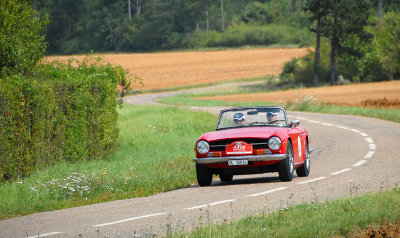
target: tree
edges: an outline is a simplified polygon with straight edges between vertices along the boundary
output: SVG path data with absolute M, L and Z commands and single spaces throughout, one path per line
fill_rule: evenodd
M 44 30 L 48 22 L 46 16 L 42 19 L 40 18 L 38 13 L 31 6 L 30 1 L 12 0 L 5 1 L 0 1 L 0 67 L 1 73 L 6 74 L 12 71 L 23 73 L 34 67 L 37 63 L 44 55 L 46 48 Z
M 310 13 L 309 18 L 313 24 L 316 20 L 316 26 L 310 26 L 309 29 L 314 32 L 316 33 L 316 47 L 315 52 L 314 73 L 313 84 L 314 86 L 318 86 L 319 82 L 319 77 L 320 55 L 320 50 L 321 28 L 321 23 L 327 15 L 328 11 L 328 1 L 326 0 L 310 0 L 304 9 L 306 12 Z

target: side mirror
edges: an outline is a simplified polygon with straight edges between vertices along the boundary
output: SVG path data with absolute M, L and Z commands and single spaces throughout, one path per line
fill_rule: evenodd
M 298 120 L 294 120 L 290 122 L 290 127 L 294 128 L 295 127 L 300 125 L 300 121 Z

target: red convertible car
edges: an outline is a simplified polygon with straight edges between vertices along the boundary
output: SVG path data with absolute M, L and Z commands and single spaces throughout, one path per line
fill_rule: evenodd
M 200 186 L 210 186 L 213 174 L 218 174 L 221 181 L 226 182 L 232 181 L 234 175 L 253 174 L 257 174 L 269 172 L 279 172 L 279 178 L 283 181 L 292 181 L 295 169 L 298 177 L 303 177 L 308 176 L 310 172 L 310 157 L 309 155 L 312 150 L 309 146 L 310 139 L 307 131 L 299 126 L 299 120 L 288 122 L 287 116 L 285 108 L 279 107 L 240 107 L 221 110 L 216 131 L 205 133 L 197 140 L 195 148 L 196 156 L 194 160 L 196 164 L 197 179 Z

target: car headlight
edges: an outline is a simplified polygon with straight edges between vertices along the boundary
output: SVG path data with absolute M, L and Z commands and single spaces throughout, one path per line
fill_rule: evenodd
M 278 150 L 281 146 L 281 140 L 277 137 L 271 137 L 268 141 L 268 145 L 271 150 Z
M 200 154 L 204 154 L 208 152 L 209 150 L 209 145 L 206 141 L 202 140 L 198 142 L 197 145 L 197 150 Z

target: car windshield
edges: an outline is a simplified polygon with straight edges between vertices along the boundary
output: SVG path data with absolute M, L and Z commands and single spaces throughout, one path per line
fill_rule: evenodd
M 287 125 L 286 115 L 284 109 L 275 107 L 262 107 L 258 108 L 237 108 L 225 110 L 221 112 L 219 122 L 217 128 L 218 129 L 230 128 L 235 127 L 264 126 L 277 126 L 282 127 Z

